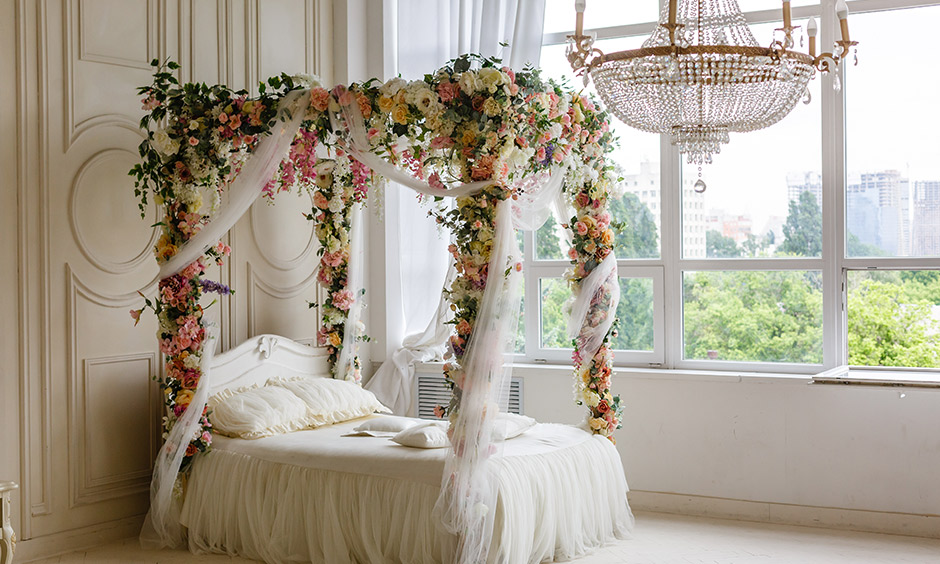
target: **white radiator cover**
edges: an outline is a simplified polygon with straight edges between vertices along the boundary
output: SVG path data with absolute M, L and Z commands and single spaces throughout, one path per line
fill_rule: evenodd
M 433 412 L 435 406 L 440 405 L 447 406 L 453 393 L 447 386 L 443 374 L 423 373 L 416 373 L 417 394 L 417 417 L 425 419 L 436 419 Z M 510 382 L 508 406 L 508 412 L 516 414 L 523 415 L 523 378 L 512 377 Z

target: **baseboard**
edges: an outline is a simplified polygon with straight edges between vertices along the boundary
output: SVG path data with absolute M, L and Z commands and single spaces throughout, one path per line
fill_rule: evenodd
M 16 564 L 20 564 L 51 557 L 61 554 L 90 548 L 118 540 L 138 535 L 144 520 L 144 515 L 132 517 L 34 538 L 18 542 L 16 546 L 15 559 Z
M 794 525 L 933 538 L 940 538 L 940 515 L 928 514 L 910 514 L 763 502 L 649 491 L 631 491 L 628 496 L 633 510 L 731 519 L 778 524 Z

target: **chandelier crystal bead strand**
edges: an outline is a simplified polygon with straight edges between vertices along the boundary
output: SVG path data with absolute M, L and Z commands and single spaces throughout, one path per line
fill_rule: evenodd
M 816 54 L 816 22 L 808 22 L 809 54 L 794 51 L 793 32 L 800 27 L 791 25 L 790 0 L 783 1 L 783 25 L 780 36 L 768 47 L 759 46 L 748 26 L 736 0 L 670 0 L 661 13 L 659 25 L 639 49 L 606 54 L 594 47 L 594 37 L 583 32 L 584 0 L 576 0 L 576 33 L 568 37 L 567 57 L 573 69 L 586 80 L 593 79 L 598 93 L 613 114 L 630 126 L 643 131 L 670 135 L 672 142 L 691 164 L 711 163 L 713 154 L 720 153 L 721 145 L 729 142 L 729 132 L 753 131 L 773 125 L 787 115 L 800 100 L 809 101 L 807 85 L 816 72 L 836 71 L 840 61 L 856 43 L 849 39 L 845 1 L 840 0 L 835 9 L 843 32 L 832 53 Z

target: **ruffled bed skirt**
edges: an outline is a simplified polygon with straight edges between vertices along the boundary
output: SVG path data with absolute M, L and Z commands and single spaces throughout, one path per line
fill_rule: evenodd
M 281 463 L 217 449 L 194 464 L 180 520 L 188 529 L 190 551 L 224 553 L 261 560 L 269 564 L 300 563 L 424 564 L 452 562 L 457 538 L 438 529 L 432 513 L 440 486 L 388 477 L 325 470 Z M 619 456 L 609 441 L 595 436 L 583 443 L 545 454 L 501 457 L 495 460 L 499 498 L 490 564 L 518 564 L 573 559 L 617 538 L 627 538 L 634 521 L 626 500 L 627 486 Z

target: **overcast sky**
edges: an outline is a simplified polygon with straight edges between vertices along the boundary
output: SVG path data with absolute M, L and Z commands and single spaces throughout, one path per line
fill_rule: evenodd
M 849 15 L 852 38 L 859 41 L 859 66 L 848 66 L 845 84 L 848 141 L 846 166 L 849 173 L 898 169 L 912 180 L 940 180 L 940 110 L 935 109 L 940 95 L 934 64 L 924 58 L 933 52 L 928 43 L 940 19 L 940 6 L 888 12 Z M 792 113 L 777 124 L 757 132 L 731 134 L 731 140 L 715 158 L 714 164 L 703 166 L 703 179 L 707 182 L 706 209 L 716 208 L 753 217 L 755 229 L 761 229 L 769 217 L 787 215 L 786 173 L 821 169 L 821 77 L 810 81 L 811 105 L 798 104 Z M 658 17 L 655 0 L 587 0 L 586 28 L 654 20 Z M 616 157 L 632 173 L 642 159 L 659 162 L 658 136 L 637 131 L 617 121 L 614 127 L 623 141 Z M 548 0 L 545 32 L 565 31 L 573 28 L 573 0 Z M 568 76 L 580 87 L 564 57 L 564 46 L 545 46 L 540 66 L 552 77 Z M 598 47 L 607 52 L 638 47 L 646 36 L 606 42 Z M 739 0 L 743 10 L 774 9 L 781 5 L 780 0 Z M 760 45 L 769 45 L 776 23 L 750 26 Z M 686 165 L 684 174 L 697 175 L 697 168 Z M 806 20 L 794 20 L 794 24 L 805 27 Z M 796 0 L 794 6 L 814 4 Z

